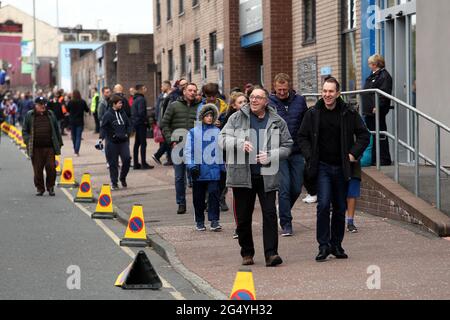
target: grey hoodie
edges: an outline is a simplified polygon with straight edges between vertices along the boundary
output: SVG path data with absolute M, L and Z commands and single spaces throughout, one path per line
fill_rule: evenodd
M 222 131 L 220 136 L 219 143 L 220 147 L 227 152 L 227 186 L 234 188 L 252 188 L 252 183 L 251 164 L 254 164 L 255 154 L 248 155 L 243 152 L 243 147 L 245 142 L 251 140 L 250 123 L 250 106 L 246 105 L 232 116 Z M 288 129 L 286 122 L 281 118 L 273 108 L 268 107 L 269 118 L 263 141 L 264 149 L 269 155 L 270 160 L 270 164 L 263 167 L 261 174 L 263 177 L 266 192 L 279 191 L 279 166 L 280 162 L 288 158 L 291 152 L 293 145 L 293 141 Z

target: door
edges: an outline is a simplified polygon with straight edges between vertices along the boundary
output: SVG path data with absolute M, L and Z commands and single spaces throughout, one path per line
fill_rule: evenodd
M 385 57 L 386 61 L 386 69 L 391 73 L 393 80 L 393 95 L 403 101 L 410 105 L 415 106 L 416 100 L 416 88 L 415 84 L 416 74 L 416 0 L 379 0 L 380 14 L 377 21 L 380 25 L 379 33 L 377 37 L 378 41 L 377 45 L 378 49 Z M 399 108 L 399 138 L 403 141 L 414 147 L 414 127 L 415 125 L 413 117 L 405 108 Z M 400 148 L 400 161 L 410 163 L 413 159 L 412 154 L 404 148 Z M 389 131 L 393 132 L 393 115 L 392 111 L 387 122 L 391 124 Z

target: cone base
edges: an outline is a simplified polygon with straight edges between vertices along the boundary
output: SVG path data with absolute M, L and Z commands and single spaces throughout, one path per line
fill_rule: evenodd
M 74 201 L 76 203 L 94 203 L 97 201 L 93 198 L 75 198 Z
M 73 188 L 78 188 L 79 186 L 79 184 L 78 183 L 70 184 L 62 184 L 58 183 L 57 186 L 60 188 L 64 188 L 68 189 Z
M 120 246 L 123 247 L 134 247 L 141 248 L 150 247 L 150 245 L 149 240 L 131 239 L 124 239 L 120 241 Z
M 99 213 L 95 212 L 97 213 L 92 214 L 91 218 L 93 219 L 104 220 L 112 220 L 117 218 L 117 214 L 115 213 Z

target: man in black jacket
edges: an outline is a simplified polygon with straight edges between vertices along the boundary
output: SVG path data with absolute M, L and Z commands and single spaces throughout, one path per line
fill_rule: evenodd
M 131 109 L 132 115 L 132 121 L 134 129 L 136 133 L 133 157 L 134 161 L 134 170 L 139 170 L 141 169 L 146 170 L 153 169 L 154 167 L 149 165 L 146 160 L 147 138 L 147 129 L 149 125 L 149 120 L 147 114 L 147 104 L 145 96 L 144 96 L 147 91 L 146 87 L 142 85 L 136 85 L 135 89 L 136 93 L 133 98 L 133 104 Z M 139 150 L 140 148 L 141 160 L 141 164 L 139 164 Z
M 306 161 L 306 172 L 308 178 L 317 180 L 318 190 L 317 237 L 320 247 L 320 252 L 315 261 L 321 262 L 326 260 L 330 254 L 339 259 L 348 259 L 347 255 L 342 247 L 345 231 L 345 219 L 348 184 L 352 176 L 352 166 L 359 166 L 359 161 L 370 141 L 370 134 L 360 115 L 355 110 L 350 108 L 340 97 L 340 83 L 334 78 L 330 77 L 325 80 L 321 99 L 314 108 L 310 109 L 306 114 L 298 136 L 298 142 Z M 330 213 L 331 203 L 333 208 L 332 212 L 331 227 L 330 226 Z
M 111 100 L 112 106 L 103 117 L 101 125 L 100 137 L 101 141 L 106 139 L 106 155 L 109 166 L 112 190 L 118 190 L 119 186 L 118 185 L 119 176 L 118 167 L 118 159 L 120 155 L 122 163 L 122 167 L 120 175 L 120 180 L 124 188 L 128 187 L 126 180 L 131 164 L 131 159 L 129 145 L 129 138 L 132 131 L 132 127 L 129 119 L 126 114 L 122 109 L 123 103 L 122 99 L 115 95 Z

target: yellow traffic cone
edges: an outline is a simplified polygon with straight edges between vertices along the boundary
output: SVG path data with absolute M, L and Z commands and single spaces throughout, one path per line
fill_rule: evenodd
M 126 231 L 124 238 L 120 242 L 120 246 L 129 247 L 145 247 L 149 246 L 149 242 L 147 238 L 147 235 L 143 210 L 143 205 L 135 205 L 132 212 Z
M 250 270 L 240 270 L 237 274 L 234 286 L 232 292 L 230 296 L 230 300 L 246 300 L 250 301 L 252 300 L 256 300 L 256 292 L 254 284 L 253 275 Z
M 95 201 L 92 190 L 91 177 L 89 173 L 85 173 L 83 176 L 77 196 L 74 200 L 74 202 L 80 203 L 78 202 L 89 203 L 94 203 Z
M 92 216 L 92 219 L 113 219 L 117 217 L 116 213 L 114 211 L 110 185 L 104 185 L 102 186 L 101 193 L 99 197 L 97 206 L 96 211 Z
M 62 171 L 61 168 L 61 156 L 57 155 L 55 157 L 55 164 L 57 175 L 57 176 L 61 176 Z
M 60 181 L 58 184 L 59 187 L 64 188 L 73 188 L 78 187 L 78 183 L 75 180 L 75 178 L 73 166 L 73 159 L 69 158 L 65 158 L 67 159 L 64 159 L 64 164 Z

